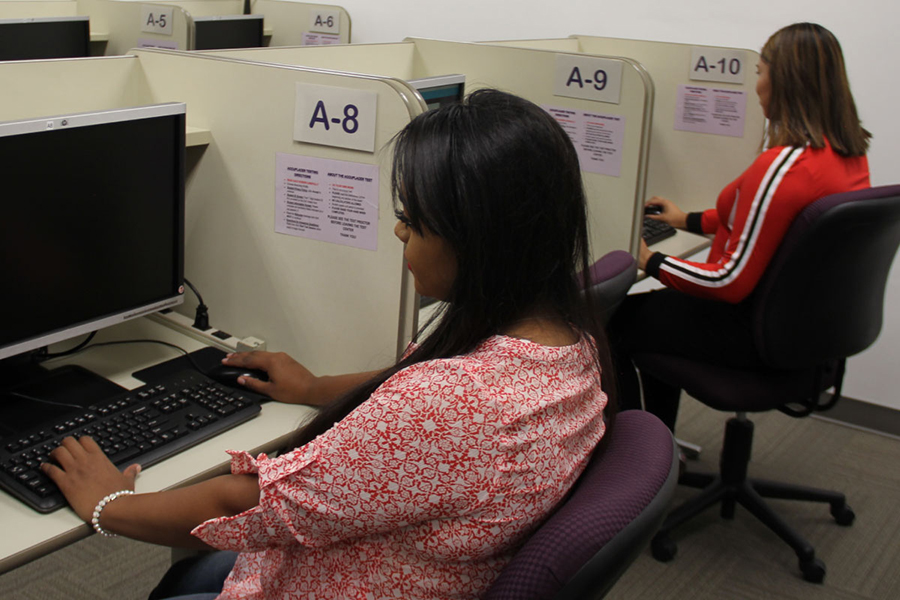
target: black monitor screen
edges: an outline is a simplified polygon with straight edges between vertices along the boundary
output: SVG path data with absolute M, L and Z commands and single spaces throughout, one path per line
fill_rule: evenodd
M 90 36 L 89 17 L 70 17 L 6 20 L 0 20 L 0 60 L 22 60 L 84 57 L 90 54 Z
M 0 359 L 180 303 L 183 297 L 184 165 L 185 120 L 183 103 L 153 106 L 0 124 L 0 164 L 4 165 L 0 202 L 0 279 L 3 283 L 0 306 L 4 326 L 0 327 Z
M 194 17 L 195 31 L 194 50 L 204 50 L 255 47 L 263 47 L 263 15 L 232 15 L 231 16 L 199 17 Z

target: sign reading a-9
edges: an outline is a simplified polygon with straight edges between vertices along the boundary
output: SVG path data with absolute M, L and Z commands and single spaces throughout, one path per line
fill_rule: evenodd
M 615 104 L 619 103 L 622 75 L 622 61 L 614 59 L 608 59 L 586 56 L 563 54 L 557 54 L 556 59 L 554 78 L 554 95 Z
M 295 111 L 294 140 L 298 141 L 374 152 L 377 95 L 373 92 L 338 87 L 309 84 L 297 84 L 297 95 Z

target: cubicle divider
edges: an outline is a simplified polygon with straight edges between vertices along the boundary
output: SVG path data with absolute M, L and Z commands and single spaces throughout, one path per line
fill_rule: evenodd
M 649 133 L 653 98 L 652 85 L 643 67 L 628 58 L 603 59 L 564 52 L 410 38 L 402 43 L 345 46 L 341 47 L 244 49 L 213 51 L 208 55 L 256 62 L 306 66 L 377 74 L 406 80 L 451 74 L 465 74 L 467 91 L 486 86 L 507 90 L 533 101 L 551 112 L 574 137 L 580 154 L 591 214 L 591 244 L 595 258 L 613 249 L 637 250 L 637 243 L 634 216 L 644 196 L 647 137 Z M 600 86 L 600 73 L 605 79 Z
M 0 19 L 40 18 L 51 17 L 66 17 L 78 15 L 78 4 L 76 0 L 45 0 L 41 1 L 27 0 L 0 0 Z
M 161 0 L 157 2 L 142 2 L 111 0 L 0 0 L 0 19 L 89 16 L 91 29 L 92 55 L 123 55 L 133 48 L 150 46 L 178 50 L 194 50 L 194 28 L 193 17 L 228 17 L 243 14 L 243 0 Z M 252 0 L 251 7 L 253 13 L 264 17 L 264 34 L 268 46 L 280 46 L 346 44 L 350 42 L 351 20 L 347 11 L 339 6 L 324 4 L 313 4 L 283 0 Z
M 92 23 L 96 20 L 96 30 L 105 32 L 108 40 L 105 55 L 123 54 L 132 48 L 151 46 L 176 50 L 191 50 L 195 49 L 194 17 L 231 17 L 243 14 L 243 0 L 161 0 L 153 3 L 133 2 L 114 0 L 78 0 L 79 10 L 92 16 Z M 297 45 L 345 44 L 350 42 L 351 21 L 348 12 L 339 6 L 320 4 L 309 4 L 284 0 L 255 0 L 250 4 L 254 14 L 264 16 L 264 32 L 268 46 Z
M 130 56 L 0 63 L 0 121 L 174 101 L 186 102 L 189 130 L 207 135 L 208 143 L 187 148 L 185 274 L 202 293 L 214 326 L 241 338 L 253 335 L 266 341 L 270 349 L 288 352 L 318 374 L 370 369 L 390 364 L 413 334 L 415 293 L 405 267 L 402 244 L 393 236 L 394 221 L 389 176 L 389 161 L 381 149 L 414 115 L 426 109 L 406 83 L 386 78 L 236 61 L 195 53 L 145 49 Z M 298 101 L 331 92 L 339 95 L 319 97 L 337 114 L 342 114 L 340 100 L 345 97 L 369 103 L 369 108 L 359 114 L 357 124 L 371 135 L 362 150 L 296 140 L 295 126 L 308 123 L 312 109 Z M 310 179 L 319 193 L 304 193 L 302 179 Z
M 351 35 L 351 22 L 349 14 L 344 8 L 335 5 L 294 2 L 289 0 L 251 0 L 250 5 L 252 14 L 264 15 L 264 30 L 269 39 L 268 46 L 349 44 Z M 159 0 L 159 4 L 179 6 L 194 16 L 214 16 L 239 15 L 243 13 L 244 0 Z
M 647 198 L 655 195 L 670 198 L 685 210 L 697 211 L 713 207 L 721 189 L 745 170 L 757 156 L 764 136 L 765 119 L 754 92 L 757 78 L 755 68 L 760 55 L 753 50 L 579 35 L 568 38 L 487 42 L 492 45 L 534 48 L 596 56 L 627 56 L 640 63 L 652 77 L 655 92 L 646 191 Z
M 182 8 L 155 3 L 109 0 L 78 0 L 79 12 L 90 16 L 92 36 L 105 41 L 105 47 L 91 49 L 93 54 L 115 56 L 127 54 L 130 49 L 145 46 L 151 46 L 185 50 L 193 49 L 194 25 L 191 14 Z

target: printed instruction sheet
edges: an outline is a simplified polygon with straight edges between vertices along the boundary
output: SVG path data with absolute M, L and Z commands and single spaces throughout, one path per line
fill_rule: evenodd
M 676 102 L 675 125 L 676 130 L 736 137 L 743 137 L 747 96 L 746 92 L 740 90 L 712 88 L 690 85 L 680 85 Z
M 584 171 L 617 177 L 620 175 L 625 129 L 625 120 L 624 116 L 606 115 L 596 112 L 565 108 L 544 106 L 545 110 L 552 115 L 568 134 L 574 145 L 578 154 L 581 168 Z
M 279 153 L 276 157 L 276 232 L 301 237 L 374 251 L 377 250 L 379 170 L 377 165 L 373 165 Z

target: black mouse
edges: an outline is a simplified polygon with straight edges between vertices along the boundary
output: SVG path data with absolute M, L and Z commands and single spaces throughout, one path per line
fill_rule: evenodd
M 233 366 L 221 364 L 209 370 L 206 375 L 212 379 L 226 386 L 241 389 L 247 389 L 240 385 L 237 381 L 239 377 L 252 377 L 264 381 L 268 381 L 268 376 L 266 372 L 261 370 Z
M 652 205 L 645 205 L 644 210 L 644 215 L 660 215 L 663 211 L 663 207 L 660 205 L 650 204 Z

